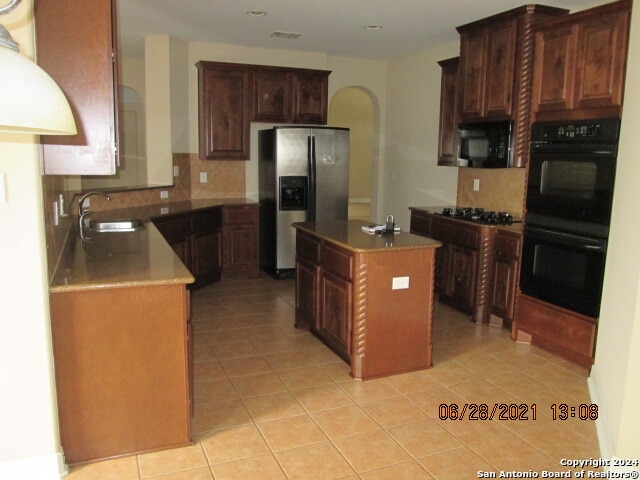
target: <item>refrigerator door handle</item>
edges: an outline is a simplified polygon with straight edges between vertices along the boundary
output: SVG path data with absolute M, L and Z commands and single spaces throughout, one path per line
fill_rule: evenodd
M 316 158 L 315 137 L 311 135 L 308 138 L 308 177 L 309 181 L 308 190 L 308 210 L 307 221 L 315 221 L 316 217 Z

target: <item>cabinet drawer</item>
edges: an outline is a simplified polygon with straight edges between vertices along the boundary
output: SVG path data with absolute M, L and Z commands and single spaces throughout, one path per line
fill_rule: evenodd
M 221 215 L 221 209 L 217 206 L 216 208 L 196 211 L 191 214 L 191 231 L 195 233 L 212 232 L 218 230 L 222 226 Z
M 308 236 L 298 231 L 296 238 L 296 252 L 297 256 L 307 260 L 315 265 L 320 265 L 320 243 L 313 238 Z
M 418 235 L 429 236 L 431 231 L 431 216 L 429 215 L 413 212 L 412 211 L 410 219 L 410 233 L 416 234 Z
M 511 257 L 518 258 L 519 256 L 521 239 L 520 235 L 515 234 L 511 234 L 504 232 L 499 231 L 495 237 L 495 244 L 494 248 L 496 253 Z
M 476 250 L 480 242 L 480 234 L 479 229 L 471 226 L 467 226 L 454 220 L 452 221 L 442 220 L 438 218 L 433 218 L 431 225 L 431 234 L 430 236 L 445 243 Z
M 252 223 L 258 223 L 258 207 L 247 207 L 243 206 L 241 207 L 225 207 L 223 212 L 224 220 L 225 225 L 231 224 Z
M 352 253 L 333 244 L 329 243 L 324 243 L 322 247 L 321 256 L 321 264 L 324 269 L 347 280 L 352 280 L 353 264 L 353 257 Z

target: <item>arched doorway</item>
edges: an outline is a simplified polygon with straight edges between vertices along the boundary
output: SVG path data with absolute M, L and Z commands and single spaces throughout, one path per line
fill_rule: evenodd
M 378 143 L 377 114 L 375 99 L 368 90 L 353 86 L 340 89 L 332 97 L 329 108 L 329 125 L 350 128 L 349 208 L 349 219 L 375 220 L 376 216 L 377 170 L 377 156 L 373 154 L 379 150 L 375 147 Z

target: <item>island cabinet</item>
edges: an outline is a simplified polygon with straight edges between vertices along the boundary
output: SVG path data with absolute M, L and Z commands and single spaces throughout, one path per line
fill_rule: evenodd
M 55 80 L 69 101 L 77 127 L 77 135 L 59 136 L 40 136 L 43 147 L 43 169 L 45 174 L 76 175 L 111 175 L 116 173 L 118 149 L 117 96 L 116 2 L 109 0 L 97 0 L 90 2 L 82 0 L 38 0 L 34 5 L 34 17 L 36 26 L 37 63 Z
M 198 69 L 199 115 L 199 143 L 200 159 L 249 160 L 250 121 L 282 123 L 327 124 L 328 78 L 330 71 L 204 61 L 200 61 L 195 65 Z
M 555 120 L 619 117 L 621 114 L 629 32 L 631 0 L 623 0 L 579 12 L 560 18 L 544 22 L 535 26 L 535 66 L 533 80 L 532 107 L 535 121 Z
M 538 5 L 527 5 L 457 27 L 460 37 L 460 56 L 458 88 L 458 111 L 460 122 L 470 122 L 488 120 L 514 120 L 514 166 L 524 166 L 528 143 L 531 85 L 533 70 L 533 40 L 532 26 L 540 21 L 567 14 L 568 10 Z
M 403 232 L 395 235 L 370 235 L 361 231 L 366 222 L 352 220 L 328 223 L 314 222 L 295 223 L 296 233 L 296 327 L 309 329 L 346 361 L 351 365 L 351 376 L 362 380 L 427 368 L 431 366 L 431 335 L 433 303 L 433 283 L 435 251 L 440 242 Z

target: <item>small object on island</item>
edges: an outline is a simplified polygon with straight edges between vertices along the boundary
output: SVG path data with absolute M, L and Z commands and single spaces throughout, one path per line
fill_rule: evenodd
M 385 233 L 394 233 L 395 229 L 395 223 L 393 215 L 388 215 L 386 219 L 385 228 Z
M 387 225 L 375 224 L 371 224 L 366 226 L 362 226 L 362 231 L 369 234 L 382 234 L 387 233 L 386 226 Z M 394 228 L 393 232 L 395 233 L 399 233 L 400 231 L 400 227 L 398 226 L 394 226 Z

